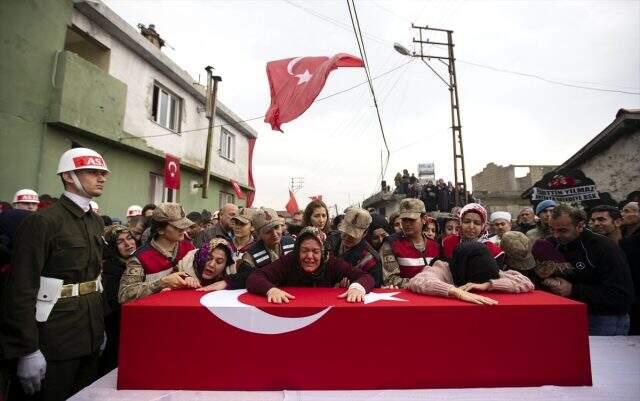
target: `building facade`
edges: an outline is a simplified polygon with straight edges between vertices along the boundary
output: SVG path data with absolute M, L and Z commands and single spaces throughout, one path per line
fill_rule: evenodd
M 181 159 L 181 186 L 176 197 L 187 210 L 217 209 L 226 201 L 242 205 L 246 201 L 238 199 L 231 185 L 231 180 L 236 181 L 245 193 L 254 190 L 249 184 L 250 152 L 258 134 L 219 100 L 212 143 L 209 194 L 207 200 L 201 197 L 207 138 L 208 121 L 205 115 L 205 89 L 153 44 L 101 2 L 12 0 L 4 4 L 0 15 L 1 51 L 4 56 L 0 62 L 0 80 L 4 95 L 0 100 L 0 199 L 9 200 L 18 188 L 32 188 L 42 194 L 60 195 L 60 181 L 55 175 L 58 157 L 66 150 L 78 145 L 94 149 L 104 156 L 111 171 L 105 193 L 98 200 L 102 214 L 122 217 L 130 204 L 158 203 L 165 200 L 163 174 L 165 153 Z

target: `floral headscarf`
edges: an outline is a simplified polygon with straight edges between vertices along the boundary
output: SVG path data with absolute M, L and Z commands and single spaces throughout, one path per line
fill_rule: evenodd
M 194 256 L 194 269 L 200 280 L 202 280 L 202 272 L 213 251 L 216 249 L 221 249 L 225 252 L 226 258 L 226 267 L 231 266 L 234 262 L 229 242 L 222 238 L 214 238 L 197 250 Z

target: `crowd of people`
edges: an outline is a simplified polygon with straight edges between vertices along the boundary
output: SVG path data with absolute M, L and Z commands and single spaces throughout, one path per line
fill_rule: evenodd
M 347 302 L 361 302 L 372 288 L 403 288 L 417 293 L 452 298 L 476 304 L 492 305 L 498 303 L 485 292 L 525 293 L 538 289 L 586 303 L 590 335 L 613 335 L 640 334 L 638 296 L 640 265 L 640 213 L 637 200 L 626 203 L 621 210 L 607 205 L 591 208 L 589 217 L 582 209 L 548 200 L 521 211 L 514 222 L 510 213 L 497 211 L 489 215 L 482 205 L 472 202 L 458 207 L 447 204 L 450 214 L 429 213 L 440 209 L 437 193 L 433 200 L 427 183 L 426 196 L 402 198 L 397 212 L 388 217 L 353 206 L 331 220 L 326 204 L 316 199 L 286 221 L 272 208 L 244 208 L 228 203 L 215 212 L 187 212 L 177 203 L 128 207 L 125 221 L 100 215 L 95 198 L 101 195 L 107 184 L 109 170 L 102 156 L 87 148 L 74 148 L 61 155 L 58 171 L 65 192 L 42 207 L 37 192 L 28 189 L 17 191 L 11 206 L 0 213 L 1 270 L 0 325 L 1 395 L 10 400 L 33 395 L 45 400 L 64 400 L 117 366 L 121 305 L 163 291 L 178 290 L 213 291 L 244 288 L 274 303 L 295 302 L 295 296 L 281 288 L 300 286 L 345 288 L 340 296 Z
M 407 197 L 421 199 L 425 205 L 427 212 L 432 212 L 436 211 L 448 213 L 455 207 L 461 207 L 468 203 L 475 202 L 471 194 L 460 185 L 456 189 L 451 181 L 445 183 L 444 179 L 440 178 L 435 182 L 430 179 L 422 180 L 417 177 L 412 172 L 411 176 L 406 168 L 402 173 L 398 172 L 394 178 L 395 188 L 394 193 L 399 194 L 403 194 Z

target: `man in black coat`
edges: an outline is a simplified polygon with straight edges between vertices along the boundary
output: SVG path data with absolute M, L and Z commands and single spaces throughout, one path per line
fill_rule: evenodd
M 561 205 L 554 208 L 550 221 L 550 226 L 553 237 L 549 239 L 572 265 L 576 272 L 568 278 L 553 277 L 545 280 L 544 284 L 554 293 L 586 303 L 589 315 L 589 335 L 626 335 L 629 330 L 629 313 L 633 298 L 633 284 L 625 255 L 616 243 L 607 237 L 594 233 L 585 228 L 586 215 L 583 211 L 567 205 Z

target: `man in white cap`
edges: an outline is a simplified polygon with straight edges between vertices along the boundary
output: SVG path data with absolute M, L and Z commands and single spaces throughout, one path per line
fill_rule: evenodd
M 100 273 L 104 241 L 102 236 L 104 225 L 101 218 L 91 210 L 90 199 L 102 195 L 109 171 L 103 157 L 91 149 L 75 148 L 64 153 L 60 159 L 57 172 L 64 186 L 64 193 L 56 203 L 31 215 L 24 220 L 17 231 L 12 268 L 8 276 L 2 304 L 2 350 L 6 359 L 17 359 L 17 375 L 26 394 L 33 394 L 40 391 L 42 400 L 64 400 L 96 379 L 99 353 L 104 344 L 104 325 Z
M 39 198 L 38 193 L 30 189 L 21 189 L 15 193 L 12 204 L 15 209 L 19 209 L 33 211 L 38 211 Z
M 126 215 L 128 224 L 129 223 L 131 223 L 131 219 L 134 217 L 142 215 L 142 207 L 138 205 L 132 205 L 128 207 Z
M 494 212 L 490 215 L 490 221 L 493 226 L 495 231 L 495 235 L 488 239 L 499 246 L 503 235 L 507 232 L 511 231 L 511 214 L 507 212 L 503 211 L 498 211 Z

